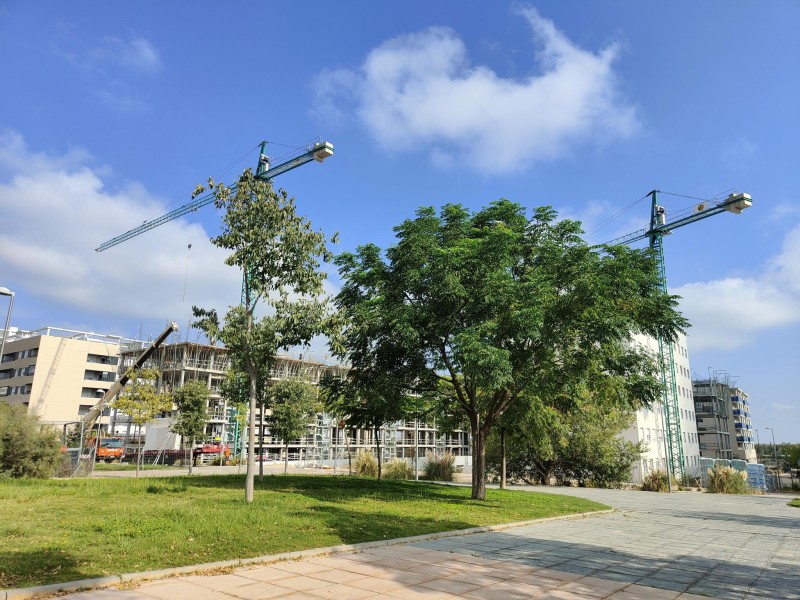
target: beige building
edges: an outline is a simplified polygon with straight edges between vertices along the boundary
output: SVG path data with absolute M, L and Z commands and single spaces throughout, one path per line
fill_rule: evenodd
M 42 422 L 59 426 L 78 421 L 102 396 L 117 378 L 120 351 L 124 349 L 143 348 L 145 344 L 136 340 L 100 334 L 49 327 L 28 331 L 10 328 L 0 364 L 0 399 L 10 404 L 19 404 L 27 407 L 28 414 L 39 416 Z M 106 414 L 101 417 L 101 424 L 107 424 L 110 417 Z

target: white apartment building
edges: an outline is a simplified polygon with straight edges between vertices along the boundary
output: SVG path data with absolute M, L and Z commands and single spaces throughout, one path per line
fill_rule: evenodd
M 673 346 L 675 366 L 675 380 L 678 398 L 681 439 L 683 450 L 685 474 L 696 477 L 700 471 L 700 454 L 698 434 L 695 417 L 691 375 L 686 337 L 682 334 Z M 667 470 L 666 424 L 663 407 L 659 402 L 649 409 L 644 408 L 637 411 L 635 423 L 623 433 L 623 438 L 632 442 L 643 442 L 646 448 L 633 468 L 632 483 L 640 483 L 649 472 L 656 470 Z M 658 340 L 644 336 L 636 336 L 633 342 L 658 357 Z

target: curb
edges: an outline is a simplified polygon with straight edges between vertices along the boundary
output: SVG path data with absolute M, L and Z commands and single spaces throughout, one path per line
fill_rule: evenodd
M 357 552 L 374 548 L 393 546 L 451 537 L 457 537 L 533 525 L 555 521 L 580 519 L 617 512 L 615 508 L 597 511 L 558 516 L 532 520 L 440 532 L 428 534 L 353 544 L 348 544 L 256 557 L 191 565 L 157 570 L 129 573 L 118 575 L 24 588 L 0 590 L 0 600 L 27 600 L 39 597 L 69 592 L 85 591 L 109 587 L 123 583 L 140 582 L 225 568 L 235 568 L 258 564 L 267 564 L 351 552 Z

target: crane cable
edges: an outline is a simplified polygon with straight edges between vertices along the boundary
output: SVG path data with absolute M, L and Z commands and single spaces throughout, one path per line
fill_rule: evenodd
M 239 157 L 212 175 L 212 179 L 217 179 L 221 174 L 225 173 L 241 162 L 246 157 L 261 145 L 257 144 L 249 149 Z M 172 202 L 165 206 L 161 212 L 154 214 L 145 220 L 146 222 L 152 220 L 169 212 L 169 209 L 179 203 L 185 203 L 186 199 L 191 197 L 192 193 L 188 192 L 177 198 Z
M 589 236 L 593 235 L 608 225 L 623 214 L 631 209 L 649 196 L 649 194 L 646 194 L 639 199 L 626 206 L 616 213 L 605 219 L 599 223 L 588 232 Z

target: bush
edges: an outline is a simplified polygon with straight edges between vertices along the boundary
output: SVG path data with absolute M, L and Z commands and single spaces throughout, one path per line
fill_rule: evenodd
M 448 482 L 453 481 L 455 470 L 454 464 L 455 458 L 451 453 L 447 452 L 442 456 L 428 452 L 426 464 L 424 468 L 424 478 L 431 481 L 444 481 Z
M 357 476 L 372 477 L 377 477 L 378 473 L 378 463 L 376 458 L 369 452 L 362 450 L 358 452 L 358 454 L 354 466 L 354 473 Z
M 660 470 L 655 470 L 647 474 L 643 479 L 641 488 L 643 491 L 660 492 L 665 492 L 669 491 L 669 482 L 667 472 Z
M 18 478 L 24 477 L 51 478 L 64 459 L 58 434 L 53 428 L 40 425 L 37 417 L 28 415 L 26 407 L 18 405 L 12 406 L 0 401 L 0 474 Z
M 743 494 L 748 494 L 751 492 L 747 482 L 747 473 L 744 471 L 739 471 L 731 467 L 717 465 L 712 469 L 708 468 L 709 482 L 707 489 L 708 493 Z
M 393 460 L 384 464 L 382 470 L 383 479 L 396 480 L 406 480 L 415 478 L 412 466 L 404 460 L 398 459 Z

